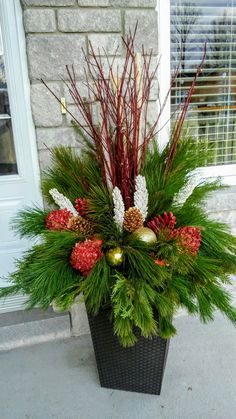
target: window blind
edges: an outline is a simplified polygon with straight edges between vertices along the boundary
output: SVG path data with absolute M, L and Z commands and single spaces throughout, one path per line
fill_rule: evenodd
M 213 151 L 207 165 L 230 164 L 236 163 L 236 0 L 203 0 L 193 1 L 171 0 L 171 69 L 173 75 L 179 64 L 179 71 L 171 92 L 171 106 L 173 116 L 184 100 L 197 68 L 201 61 L 205 42 L 207 47 L 207 53 L 203 69 L 199 77 L 191 102 L 187 116 L 185 127 L 186 132 L 197 141 L 202 142 Z

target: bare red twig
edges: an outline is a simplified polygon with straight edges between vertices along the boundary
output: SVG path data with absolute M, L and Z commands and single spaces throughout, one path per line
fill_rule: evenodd
M 167 177 L 172 165 L 176 151 L 177 145 L 180 138 L 187 111 L 188 111 L 189 106 L 195 87 L 198 78 L 200 74 L 205 60 L 206 54 L 206 45 L 205 43 L 204 50 L 202 60 L 198 68 L 192 83 L 188 91 L 188 94 L 183 105 L 181 113 L 176 122 L 174 130 L 172 135 L 170 148 L 166 163 L 164 175 Z
M 124 63 L 121 70 L 115 62 L 120 59 L 117 54 L 111 60 L 104 51 L 102 59 L 100 52 L 95 51 L 91 43 L 89 45 L 89 55 L 83 54 L 86 63 L 85 78 L 85 85 L 88 91 L 88 98 L 84 98 L 78 87 L 74 68 L 66 66 L 68 78 L 65 83 L 78 110 L 80 117 L 76 117 L 70 110 L 66 109 L 77 125 L 93 141 L 97 160 L 101 171 L 104 183 L 110 188 L 119 187 L 127 209 L 132 205 L 135 180 L 145 160 L 148 144 L 153 138 L 156 132 L 156 128 L 170 92 L 169 90 L 164 101 L 161 105 L 154 122 L 149 126 L 148 121 L 148 113 L 151 90 L 159 64 L 151 72 L 151 65 L 153 61 L 152 53 L 146 54 L 143 47 L 138 61 L 134 44 L 137 27 L 136 25 L 134 33 L 122 38 L 125 51 Z M 200 67 L 192 85 L 185 105 L 177 125 L 167 163 L 166 170 L 171 166 L 183 122 L 197 78 L 200 72 Z M 59 102 L 61 101 L 43 80 L 41 80 Z

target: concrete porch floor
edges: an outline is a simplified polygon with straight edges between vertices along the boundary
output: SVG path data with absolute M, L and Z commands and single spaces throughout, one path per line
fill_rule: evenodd
M 184 316 L 175 319 L 178 330 L 178 336 L 172 339 L 163 384 L 161 396 L 146 395 L 100 388 L 91 341 L 89 336 L 85 336 L 35 345 L 0 353 L 0 419 L 9 419 L 148 419 L 236 419 L 236 330 L 226 319 L 217 314 L 215 322 L 205 326 L 200 324 L 197 319 Z

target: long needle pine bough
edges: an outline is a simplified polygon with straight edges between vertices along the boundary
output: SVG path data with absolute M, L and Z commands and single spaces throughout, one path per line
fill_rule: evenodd
M 219 181 L 199 183 L 183 200 L 183 192 L 188 186 L 194 169 L 204 164 L 206 157 L 205 148 L 190 139 L 181 139 L 181 130 L 194 87 L 203 63 L 199 67 L 168 144 L 161 151 L 155 138 L 162 106 L 156 120 L 152 125 L 148 125 L 148 110 L 150 94 L 156 72 L 150 70 L 153 56 L 143 53 L 142 65 L 138 64 L 134 49 L 134 35 L 122 39 L 127 53 L 119 80 L 117 76 L 119 71 L 107 57 L 108 75 L 101 60 L 90 45 L 90 54 L 87 58 L 86 84 L 88 88 L 88 97 L 84 99 L 78 89 L 74 70 L 68 68 L 68 79 L 66 83 L 84 122 L 73 114 L 74 124 L 84 145 L 79 157 L 71 147 L 59 147 L 51 150 L 52 166 L 43 174 L 42 191 L 49 204 L 57 204 L 55 210 L 50 212 L 36 207 L 21 210 L 14 220 L 14 228 L 22 237 L 41 238 L 17 263 L 16 271 L 10 275 L 11 285 L 0 290 L 0 297 L 21 293 L 28 296 L 26 308 L 40 307 L 46 310 L 53 301 L 62 309 L 68 309 L 76 297 L 82 293 L 88 312 L 95 314 L 106 307 L 110 310 L 114 331 L 123 346 L 133 345 L 136 340 L 135 328 L 139 328 L 143 337 L 150 337 L 156 334 L 168 339 L 176 333 L 172 320 L 177 310 L 182 307 L 205 322 L 212 320 L 217 308 L 236 324 L 236 312 L 226 287 L 236 270 L 236 241 L 225 224 L 209 219 L 203 208 L 203 202 L 211 193 L 221 188 Z M 94 105 L 99 106 L 99 122 L 94 117 Z

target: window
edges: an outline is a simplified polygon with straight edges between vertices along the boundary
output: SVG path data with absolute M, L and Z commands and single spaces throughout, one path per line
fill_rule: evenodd
M 17 168 L 15 150 L 13 139 L 12 125 L 11 122 L 10 109 L 5 69 L 4 54 L 2 38 L 1 29 L 0 27 L 0 175 L 13 174 L 17 174 Z
M 168 112 L 169 116 L 175 113 L 185 98 L 189 87 L 203 56 L 204 45 L 206 42 L 207 52 L 203 69 L 199 77 L 189 108 L 184 129 L 198 142 L 202 142 L 212 150 L 211 157 L 206 163 L 207 168 L 203 172 L 211 177 L 220 174 L 231 177 L 228 183 L 235 184 L 236 180 L 236 0 L 159 0 L 160 26 L 160 42 L 161 64 L 164 69 L 161 73 L 165 90 L 170 82 L 170 77 L 164 76 L 164 71 L 169 71 L 172 76 L 179 64 L 179 72 L 172 89 Z

